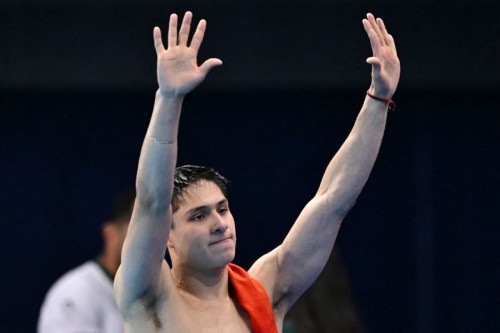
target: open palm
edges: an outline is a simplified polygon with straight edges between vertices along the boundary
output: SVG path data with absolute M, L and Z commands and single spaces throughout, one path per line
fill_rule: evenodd
M 162 40 L 161 30 L 156 26 L 154 30 L 154 41 L 157 54 L 157 69 L 158 81 L 161 93 L 178 96 L 187 94 L 203 81 L 211 68 L 222 64 L 221 59 L 212 58 L 207 60 L 199 67 L 197 63 L 197 57 L 199 48 L 203 40 L 207 22 L 201 19 L 194 34 L 190 45 L 188 45 L 188 40 L 192 17 L 191 12 L 186 12 L 178 34 L 177 29 L 177 15 L 173 13 L 170 17 L 168 37 L 168 48 L 165 50 Z

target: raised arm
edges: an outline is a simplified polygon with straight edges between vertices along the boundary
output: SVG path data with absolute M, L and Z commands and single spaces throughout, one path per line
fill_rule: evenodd
M 367 96 L 351 132 L 328 166 L 315 196 L 305 207 L 283 242 L 280 246 L 257 261 L 250 270 L 250 274 L 262 282 L 268 291 L 274 306 L 283 315 L 303 292 L 313 283 L 324 267 L 333 247 L 341 222 L 354 204 L 368 178 L 377 156 L 385 128 L 388 107 L 386 103 Z M 381 19 L 375 19 L 371 13 L 362 22 L 371 44 L 373 55 L 366 60 L 372 67 L 372 81 L 368 92 L 373 96 L 385 99 L 392 97 L 396 89 L 400 73 L 400 66 L 393 38 L 388 33 Z
M 172 218 L 170 203 L 173 190 L 173 183 L 177 154 L 177 135 L 182 103 L 185 95 L 201 83 L 211 68 L 223 63 L 218 59 L 208 59 L 201 66 L 197 66 L 197 54 L 205 33 L 206 21 L 200 20 L 190 44 L 188 43 L 192 14 L 188 11 L 184 16 L 179 32 L 177 14 L 170 15 L 167 50 L 164 46 L 160 29 L 154 28 L 154 43 L 157 55 L 157 72 L 159 88 L 156 95 L 153 111 L 141 151 L 136 181 L 136 190 L 137 194 L 133 212 L 122 254 L 122 263 L 115 280 L 115 296 L 122 313 L 126 315 L 130 307 L 137 301 L 151 300 L 166 290 L 160 290 L 162 279 L 169 279 L 168 267 L 164 259 Z

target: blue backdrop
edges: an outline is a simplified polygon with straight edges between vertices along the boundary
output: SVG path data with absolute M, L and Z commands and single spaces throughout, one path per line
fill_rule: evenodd
M 497 147 L 500 121 L 495 94 L 483 93 L 469 97 L 461 93 L 407 92 L 402 89 L 396 96 L 398 110 L 390 113 L 386 134 L 378 160 L 366 187 L 341 229 L 338 241 L 352 284 L 355 301 L 368 332 L 470 332 L 495 330 L 500 287 L 497 210 L 499 176 Z M 1 250 L 3 267 L 1 290 L 2 332 L 33 332 L 44 293 L 59 275 L 96 254 L 100 247 L 99 226 L 105 217 L 108 201 L 116 191 L 133 183 L 138 156 L 153 100 L 152 94 L 93 94 L 5 95 L 1 103 L 2 190 L 0 197 L 3 209 Z M 305 94 L 293 93 L 194 94 L 186 100 L 181 127 L 179 163 L 210 164 L 231 178 L 230 199 L 238 230 L 238 251 L 236 261 L 246 268 L 259 256 L 279 244 L 303 206 L 315 192 L 324 168 L 349 131 L 364 96 L 361 89 L 356 93 Z

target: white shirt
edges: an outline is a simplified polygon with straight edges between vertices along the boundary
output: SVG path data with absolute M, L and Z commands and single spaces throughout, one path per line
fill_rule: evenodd
M 38 324 L 38 333 L 124 333 L 124 324 L 113 296 L 113 288 L 111 280 L 97 263 L 93 261 L 89 261 L 63 275 L 48 291 L 41 309 Z

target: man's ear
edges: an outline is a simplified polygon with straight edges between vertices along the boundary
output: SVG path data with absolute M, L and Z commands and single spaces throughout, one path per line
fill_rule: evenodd
M 104 241 L 108 240 L 112 235 L 113 229 L 112 231 L 112 227 L 110 223 L 104 222 L 101 227 L 101 234 Z
M 116 237 L 117 231 L 117 227 L 115 224 L 107 222 L 105 222 L 102 224 L 101 231 L 102 237 L 104 242 L 106 243 L 110 241 L 112 239 Z
M 172 240 L 171 235 L 169 235 L 167 242 L 167 247 L 170 248 L 175 248 L 174 243 Z

